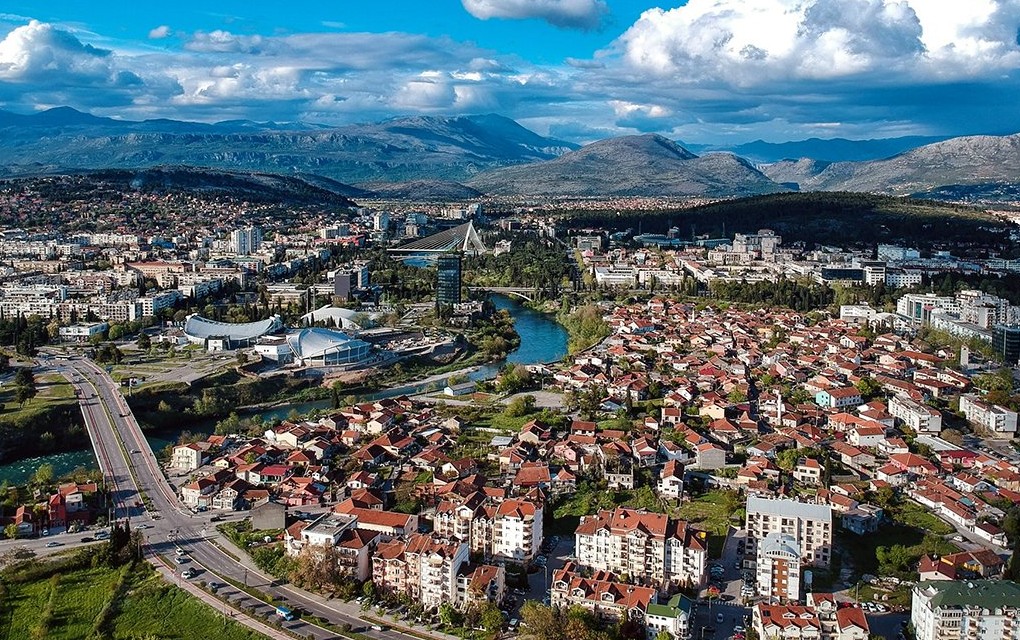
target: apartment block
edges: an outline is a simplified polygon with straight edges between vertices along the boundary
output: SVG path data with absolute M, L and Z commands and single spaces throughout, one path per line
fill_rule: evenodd
M 899 420 L 905 425 L 919 434 L 928 433 L 940 433 L 942 429 L 942 414 L 937 410 L 908 398 L 895 395 L 888 402 L 889 413 Z
M 543 541 L 543 506 L 539 503 L 524 499 L 510 499 L 494 504 L 480 491 L 460 501 L 445 500 L 438 505 L 434 519 L 434 527 L 437 534 L 468 543 L 472 552 L 481 554 L 488 558 L 507 560 L 523 563 L 534 559 Z
M 671 519 L 664 514 L 650 513 L 640 510 L 621 507 L 611 511 L 602 511 L 593 516 L 584 516 L 575 532 L 577 562 L 581 566 L 600 571 L 608 571 L 618 575 L 625 574 L 642 583 L 662 588 L 672 585 L 681 586 L 699 586 L 703 584 L 707 557 L 706 534 L 689 526 L 686 521 Z
M 413 533 L 404 540 L 398 539 L 382 543 L 378 546 L 372 562 L 372 579 L 377 589 L 386 592 L 405 595 L 429 608 L 438 608 L 443 602 L 458 603 L 458 575 L 462 565 L 468 562 L 469 548 L 466 542 L 445 539 L 435 535 Z
M 999 437 L 1014 437 L 1017 431 L 1017 413 L 1001 406 L 987 403 L 974 394 L 965 394 L 960 397 L 960 410 L 968 421 Z
M 761 539 L 758 544 L 756 570 L 756 588 L 757 594 L 770 600 L 775 599 L 788 602 L 794 602 L 800 600 L 801 556 L 796 539 L 791 535 L 773 532 Z
M 974 580 L 962 581 L 939 580 L 919 582 L 912 590 L 911 622 L 914 628 L 916 640 L 1008 640 L 1020 638 L 1020 632 L 1017 628 L 1017 618 L 1020 607 L 1020 585 L 1009 581 Z
M 746 528 L 748 532 L 748 555 L 756 554 L 759 542 L 763 540 L 771 533 L 785 534 L 795 540 L 802 564 L 823 567 L 829 567 L 832 550 L 833 525 L 832 516 L 832 508 L 828 505 L 803 503 L 788 499 L 773 499 L 750 495 L 747 500 L 746 515 Z M 753 566 L 756 557 L 745 557 L 745 562 Z
M 655 588 L 632 585 L 615 581 L 612 575 L 606 572 L 597 571 L 589 578 L 575 571 L 576 567 L 569 562 L 564 568 L 554 572 L 550 592 L 551 606 L 566 609 L 577 606 L 590 611 L 597 619 L 607 622 L 615 622 L 623 620 L 633 620 L 642 621 L 649 606 L 657 602 L 657 592 Z

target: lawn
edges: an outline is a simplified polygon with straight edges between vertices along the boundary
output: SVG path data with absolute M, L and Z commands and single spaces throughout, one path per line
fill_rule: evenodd
M 218 611 L 190 596 L 181 589 L 169 585 L 150 570 L 145 577 L 137 576 L 121 606 L 120 611 L 113 624 L 113 638 L 134 638 L 151 636 L 162 639 L 177 638 L 184 640 L 199 638 L 222 640 L 257 640 L 265 637 L 227 619 Z
M 117 571 L 105 568 L 89 568 L 63 574 L 58 584 L 54 619 L 58 625 L 50 628 L 47 638 L 84 638 L 88 636 L 95 618 L 103 607 L 117 576 Z M 3 616 L 0 622 L 5 639 L 20 640 L 29 636 L 29 631 L 38 621 L 49 595 L 50 583 L 48 579 L 40 579 L 24 584 L 10 583 L 8 595 L 3 604 Z
M 910 500 L 904 499 L 892 507 L 887 515 L 894 522 L 938 535 L 948 535 L 954 533 L 955 529 L 950 525 L 920 505 Z
M 15 400 L 15 389 L 13 385 L 6 385 L 0 393 L 0 402 L 5 406 L 4 414 L 13 418 L 20 413 L 27 414 L 36 413 L 54 406 L 63 404 L 70 405 L 75 402 L 75 396 L 73 388 L 67 380 L 61 376 L 53 374 L 39 375 L 36 379 L 37 396 L 27 401 L 22 408 Z
M 120 573 L 119 569 L 83 566 L 80 560 L 71 558 L 46 565 L 39 565 L 27 575 L 4 575 L 0 603 L 0 640 L 22 640 L 41 634 L 48 640 L 76 640 L 90 636 L 97 618 L 111 598 Z M 233 622 L 225 623 L 220 613 L 190 596 L 180 589 L 167 584 L 145 563 L 128 575 L 122 597 L 118 598 L 111 622 L 107 627 L 112 639 L 145 638 L 176 639 L 207 638 L 221 640 L 261 640 L 265 637 Z M 54 607 L 45 630 L 39 628 L 54 584 L 53 575 L 59 575 L 52 600 Z
M 742 518 L 742 502 L 735 492 L 723 490 L 713 490 L 683 503 L 675 515 L 708 532 L 708 549 L 710 558 L 717 558 L 721 557 L 726 536 L 731 524 L 738 526 Z

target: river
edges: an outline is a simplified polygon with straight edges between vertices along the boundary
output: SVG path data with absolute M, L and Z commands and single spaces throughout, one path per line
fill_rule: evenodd
M 567 354 L 568 335 L 565 328 L 548 315 L 533 310 L 505 295 L 493 294 L 491 299 L 496 309 L 507 309 L 514 319 L 514 326 L 521 339 L 520 346 L 503 360 L 483 365 L 468 374 L 468 380 L 479 381 L 494 378 L 507 363 L 520 364 L 542 364 L 556 362 Z M 390 388 L 357 397 L 362 401 L 372 401 L 390 397 L 419 394 L 435 389 L 441 389 L 446 385 L 448 377 L 425 383 L 419 382 Z M 265 411 L 246 415 L 259 415 L 263 421 L 285 419 L 292 411 L 303 415 L 315 410 L 331 408 L 331 401 L 327 399 L 300 403 L 281 405 Z
M 468 378 L 477 381 L 494 378 L 507 363 L 522 364 L 552 363 L 561 359 L 567 354 L 568 337 L 565 328 L 548 315 L 537 312 L 504 295 L 492 295 L 491 299 L 496 309 L 507 309 L 514 319 L 514 326 L 521 339 L 520 346 L 501 361 L 484 365 L 469 373 Z M 80 466 L 94 469 L 97 465 L 91 448 L 21 460 L 0 466 L 0 481 L 6 479 L 12 483 L 23 483 L 43 464 L 52 464 L 58 477 Z M 331 403 L 329 399 L 299 403 L 281 405 L 265 411 L 246 414 L 246 418 L 257 414 L 264 420 L 281 420 L 294 411 L 302 415 L 317 410 L 330 408 Z M 447 378 L 426 384 L 414 383 L 359 396 L 359 400 L 369 401 L 396 396 L 417 394 L 445 386 Z M 147 432 L 146 437 L 154 451 L 159 451 L 176 440 L 171 433 L 152 434 Z

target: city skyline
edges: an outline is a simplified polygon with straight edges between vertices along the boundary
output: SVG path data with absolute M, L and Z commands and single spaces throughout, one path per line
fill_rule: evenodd
M 232 2 L 218 3 L 214 13 L 188 1 L 140 10 L 120 1 L 94 6 L 59 1 L 45 5 L 17 0 L 0 15 L 0 108 L 23 113 L 62 105 L 123 119 L 167 118 L 204 121 L 236 119 L 340 125 L 414 114 L 449 115 L 493 112 L 511 117 L 540 133 L 582 143 L 610 136 L 652 132 L 695 143 L 736 143 L 759 139 L 776 142 L 814 137 L 863 139 L 916 135 L 1006 134 L 1020 131 L 1020 114 L 999 107 L 1012 101 L 1018 90 L 1020 5 L 1014 0 L 985 0 L 968 3 L 874 0 L 766 0 L 694 0 L 664 4 L 638 0 L 468 0 L 433 3 L 389 2 L 384 12 L 355 2 L 329 9 L 307 2 L 288 3 L 287 11 Z

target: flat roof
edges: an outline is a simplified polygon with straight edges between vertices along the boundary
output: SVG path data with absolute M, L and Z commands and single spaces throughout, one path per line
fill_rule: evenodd
M 747 500 L 746 511 L 764 513 L 786 517 L 793 517 L 817 520 L 826 520 L 831 522 L 832 516 L 832 508 L 828 505 L 815 504 L 796 501 L 789 499 L 773 499 L 750 495 Z

